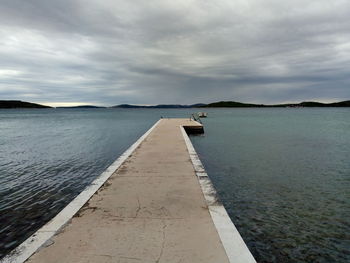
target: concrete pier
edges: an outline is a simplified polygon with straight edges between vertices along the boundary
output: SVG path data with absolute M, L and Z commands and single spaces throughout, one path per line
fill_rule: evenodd
M 34 253 L 26 262 L 36 263 L 43 262 L 57 263 L 68 262 L 114 262 L 125 263 L 148 262 L 186 262 L 191 263 L 202 262 L 255 262 L 236 229 L 228 217 L 226 211 L 217 199 L 216 194 L 191 145 L 183 127 L 189 132 L 192 126 L 197 133 L 202 124 L 186 119 L 162 119 L 142 140 L 132 152 L 106 180 L 103 184 L 64 227 L 56 227 L 58 231 L 50 234 L 39 250 Z M 14 253 L 6 262 L 21 262 Z M 45 237 L 45 225 L 39 234 Z M 30 241 L 22 249 L 28 249 Z M 20 255 L 24 251 L 20 249 L 16 252 Z

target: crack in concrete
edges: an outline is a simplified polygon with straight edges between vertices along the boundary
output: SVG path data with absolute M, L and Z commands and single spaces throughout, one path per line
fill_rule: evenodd
M 166 233 L 165 235 L 166 231 L 167 225 L 164 220 L 162 220 L 163 224 L 162 233 L 163 233 L 163 237 L 161 249 L 160 253 L 156 261 L 156 263 L 159 263 L 164 251 L 164 249 L 166 238 Z
M 136 211 L 135 219 L 136 218 L 137 218 L 139 213 L 141 209 L 141 207 L 139 197 L 137 197 L 138 207 Z

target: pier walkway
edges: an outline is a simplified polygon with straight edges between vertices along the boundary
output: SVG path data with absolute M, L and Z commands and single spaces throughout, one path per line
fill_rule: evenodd
M 55 263 L 70 262 L 100 262 L 137 263 L 141 262 L 166 263 L 176 263 L 185 262 L 192 263 L 255 262 L 232 223 L 228 227 L 233 227 L 233 235 L 225 237 L 225 222 L 214 223 L 212 216 L 214 210 L 210 212 L 208 200 L 214 199 L 212 191 L 206 198 L 205 189 L 205 184 L 201 183 L 191 158 L 182 127 L 202 128 L 199 123 L 185 119 L 161 119 L 148 135 L 90 199 L 75 215 L 68 224 L 46 242 L 44 247 L 30 257 L 26 262 L 34 263 L 45 262 Z M 206 176 L 205 171 L 198 172 Z M 225 209 L 223 217 L 227 217 Z

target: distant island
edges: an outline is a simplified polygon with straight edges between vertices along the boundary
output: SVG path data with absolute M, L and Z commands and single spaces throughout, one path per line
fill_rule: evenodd
M 110 107 L 105 107 L 90 105 L 73 106 L 65 107 L 56 107 L 59 109 L 86 109 L 109 108 L 161 108 L 175 109 L 184 108 L 248 108 L 271 108 L 278 107 L 283 108 L 283 107 L 287 108 L 292 107 L 292 108 L 311 107 L 350 107 L 350 100 L 338 102 L 330 103 L 324 103 L 308 101 L 299 103 L 292 104 L 277 104 L 273 105 L 257 104 L 245 103 L 233 101 L 223 101 L 206 104 L 201 103 L 188 105 L 174 104 L 145 105 L 139 105 L 123 104 L 117 105 Z M 51 107 L 34 103 L 26 102 L 15 100 L 0 100 L 0 109 L 27 108 L 53 108 Z
M 332 103 L 324 103 L 308 101 L 309 102 L 303 102 L 295 104 L 277 104 L 273 105 L 255 104 L 244 103 L 232 101 L 223 101 L 207 104 L 200 107 L 211 107 L 216 108 L 221 107 L 240 108 L 255 107 L 253 108 L 270 107 L 350 107 L 350 100 L 346 101 L 344 101 Z
M 0 109 L 4 109 L 19 108 L 52 108 L 49 106 L 47 106 L 33 103 L 20 101 L 18 100 L 0 100 Z

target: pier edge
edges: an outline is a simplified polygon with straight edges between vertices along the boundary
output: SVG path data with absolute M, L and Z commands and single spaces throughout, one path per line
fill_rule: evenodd
M 49 245 L 50 239 L 54 236 L 59 233 L 62 228 L 69 223 L 74 216 L 89 200 L 100 188 L 137 148 L 160 122 L 160 119 L 123 153 L 103 172 L 93 181 L 63 209 L 54 217 L 8 254 L 0 260 L 0 263 L 23 263 L 39 250 L 43 247 Z
M 183 126 L 180 126 L 181 131 L 185 141 L 190 157 L 192 163 L 200 185 L 202 192 L 207 203 L 210 214 L 224 248 L 230 263 L 256 263 L 256 261 L 230 218 L 225 208 L 222 204 L 217 195 L 217 193 L 209 177 L 206 172 L 204 167 L 197 154 Z

